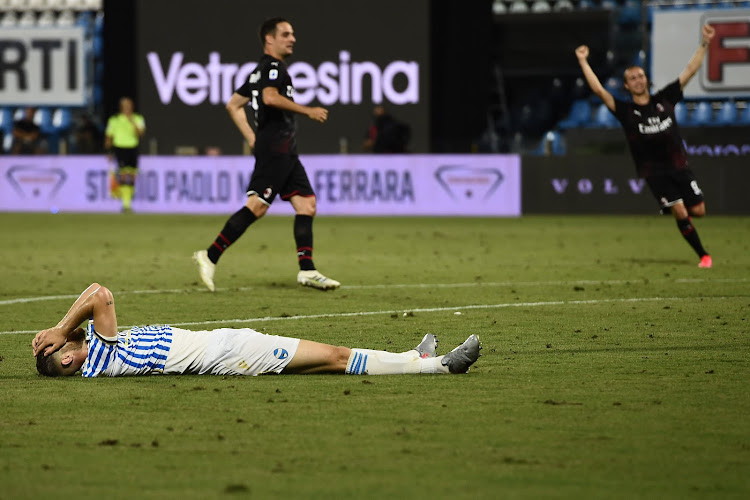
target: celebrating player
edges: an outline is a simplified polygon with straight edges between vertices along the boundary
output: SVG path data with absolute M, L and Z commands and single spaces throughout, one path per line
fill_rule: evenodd
M 241 236 L 250 225 L 265 214 L 277 194 L 291 203 L 295 211 L 294 229 L 299 267 L 297 279 L 299 284 L 325 290 L 338 288 L 340 283 L 323 275 L 317 271 L 312 259 L 313 247 L 313 218 L 316 212 L 316 198 L 304 168 L 297 155 L 295 112 L 323 124 L 327 120 L 328 112 L 325 108 L 304 106 L 293 102 L 293 84 L 284 62 L 292 53 L 296 41 L 291 24 L 283 18 L 272 18 L 262 24 L 259 33 L 264 53 L 258 65 L 244 85 L 237 89 L 226 106 L 233 121 L 255 153 L 256 165 L 247 189 L 248 198 L 244 207 L 230 217 L 221 231 L 208 249 L 195 252 L 192 257 L 198 267 L 201 280 L 211 292 L 215 290 L 214 277 L 216 265 L 223 252 Z M 248 123 L 245 107 L 249 102 L 254 112 L 258 138 Z
M 84 377 L 170 374 L 257 375 L 267 373 L 295 374 L 340 373 L 367 375 L 422 373 L 465 373 L 480 355 L 481 346 L 476 335 L 472 335 L 462 344 L 444 356 L 436 356 L 437 340 L 433 334 L 427 334 L 416 348 L 402 353 L 340 347 L 300 339 L 268 335 L 249 329 L 221 329 L 209 331 L 192 331 L 175 328 L 167 325 L 140 327 L 118 332 L 113 293 L 105 287 L 93 282 L 78 298 L 64 317 L 55 327 L 38 332 L 32 342 L 38 373 L 49 376 L 73 375 L 80 369 Z M 86 332 L 80 326 L 87 318 L 94 318 Z
M 683 89 L 699 69 L 705 56 L 706 50 L 715 33 L 714 27 L 703 25 L 701 43 L 677 79 L 653 95 L 649 93 L 649 84 L 643 68 L 636 66 L 628 67 L 624 73 L 624 86 L 631 94 L 632 102 L 616 99 L 602 85 L 588 62 L 589 48 L 584 45 L 578 47 L 575 52 L 587 82 L 592 90 L 618 119 L 624 130 L 639 175 L 646 180 L 653 194 L 660 204 L 663 213 L 671 211 L 683 236 L 700 258 L 699 268 L 711 268 L 712 258 L 703 247 L 690 216 L 701 217 L 706 213 L 704 197 L 691 170 L 688 166 L 687 155 L 674 113 L 675 104 L 683 98 Z

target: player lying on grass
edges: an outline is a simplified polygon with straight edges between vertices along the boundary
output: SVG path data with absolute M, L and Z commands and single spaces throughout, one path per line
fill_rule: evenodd
M 476 335 L 472 335 L 462 344 L 446 355 L 436 356 L 437 340 L 433 334 L 427 334 L 416 348 L 402 353 L 340 347 L 304 340 L 263 334 L 254 330 L 225 328 L 209 331 L 189 331 L 165 325 L 159 326 L 136 327 L 118 333 L 113 293 L 105 287 L 93 282 L 77 299 L 63 318 L 55 327 L 38 332 L 32 342 L 38 373 L 49 376 L 70 376 L 81 370 L 83 377 L 170 374 L 257 375 L 267 373 L 297 374 L 338 373 L 373 375 L 419 373 L 465 373 L 480 355 L 481 346 Z M 78 326 L 90 318 L 94 318 L 86 331 Z

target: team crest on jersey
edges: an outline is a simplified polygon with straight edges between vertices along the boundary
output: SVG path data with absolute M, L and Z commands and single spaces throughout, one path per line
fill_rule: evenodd
M 641 112 L 638 110 L 633 110 L 634 114 L 640 117 L 642 116 Z
M 270 80 L 274 80 L 278 78 L 278 75 L 279 73 L 277 69 L 271 69 L 269 72 L 269 78 Z
M 663 112 L 664 111 L 664 107 L 659 103 L 658 104 L 657 102 L 656 107 L 659 112 Z
M 264 191 L 263 196 L 266 200 L 267 199 L 271 196 L 272 192 L 272 188 L 271 187 L 267 187 Z
M 276 348 L 273 353 L 276 358 L 280 360 L 283 360 L 289 357 L 287 356 L 289 355 L 287 350 L 282 348 Z

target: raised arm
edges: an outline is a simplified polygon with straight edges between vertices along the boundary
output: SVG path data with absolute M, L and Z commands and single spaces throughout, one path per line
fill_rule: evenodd
M 97 283 L 93 283 L 83 292 L 56 326 L 39 332 L 32 341 L 33 354 L 34 356 L 43 351 L 45 355 L 49 355 L 62 347 L 72 335 L 78 326 L 89 318 L 93 317 L 96 331 L 105 337 L 113 337 L 117 335 L 117 323 L 113 296 L 109 289 Z
M 597 76 L 589 64 L 587 59 L 589 55 L 589 48 L 585 45 L 581 45 L 575 50 L 576 56 L 583 72 L 585 78 L 590 88 L 604 103 L 611 111 L 615 111 L 615 101 L 613 96 L 602 85 Z
M 690 80 L 696 73 L 702 64 L 704 58 L 708 47 L 715 34 L 715 29 L 708 24 L 707 24 L 702 27 L 702 39 L 700 44 L 684 69 L 679 76 L 679 82 L 682 90 Z
M 246 106 L 251 99 L 234 92 L 226 106 L 226 108 L 232 120 L 247 142 L 251 149 L 254 148 L 256 137 L 254 132 L 250 126 L 247 117 L 245 109 Z
M 267 105 L 306 116 L 311 119 L 318 122 L 323 123 L 327 120 L 328 112 L 325 108 L 319 107 L 310 107 L 298 104 L 291 100 L 279 94 L 278 89 L 271 86 L 263 88 L 262 94 L 263 102 Z

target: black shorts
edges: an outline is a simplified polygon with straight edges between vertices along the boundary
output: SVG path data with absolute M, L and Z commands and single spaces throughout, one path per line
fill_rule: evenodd
M 699 204 L 704 201 L 703 193 L 699 187 L 693 173 L 689 168 L 678 170 L 674 170 L 650 175 L 646 180 L 663 213 L 672 206 L 678 203 L 682 203 L 687 207 L 691 207 Z
M 117 162 L 118 168 L 129 167 L 138 168 L 138 148 L 119 148 L 115 147 L 113 150 L 114 155 Z
M 279 154 L 269 154 L 260 158 L 256 157 L 256 165 L 247 188 L 247 195 L 256 194 L 263 203 L 270 205 L 278 193 L 282 200 L 287 200 L 293 196 L 298 195 L 308 197 L 315 196 L 305 170 L 297 155 Z

